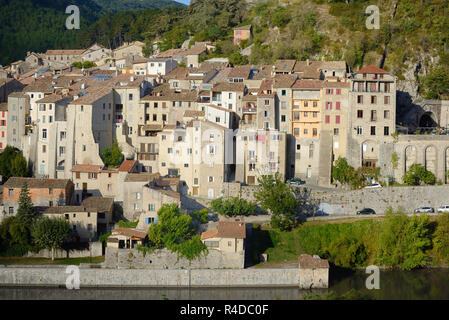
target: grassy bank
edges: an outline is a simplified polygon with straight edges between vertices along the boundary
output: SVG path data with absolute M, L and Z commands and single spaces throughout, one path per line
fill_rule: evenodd
M 407 270 L 423 267 L 444 266 L 449 263 L 449 214 L 436 217 L 429 217 L 425 215 L 408 217 L 401 212 L 390 211 L 386 217 L 381 219 L 368 219 L 353 221 L 318 221 L 306 223 L 290 231 L 282 231 L 265 226 L 253 225 L 252 254 L 253 262 L 257 264 L 260 254 L 264 253 L 268 254 L 268 261 L 257 265 L 258 267 L 279 266 L 293 266 L 297 261 L 299 255 L 305 253 L 316 255 L 329 260 L 329 262 L 338 267 L 352 269 L 374 265 L 389 267 Z
M 78 265 L 82 263 L 100 263 L 104 262 L 105 258 L 103 255 L 98 257 L 94 257 L 72 258 L 56 259 L 53 261 L 49 258 L 41 258 L 19 257 L 0 257 L 0 265 Z

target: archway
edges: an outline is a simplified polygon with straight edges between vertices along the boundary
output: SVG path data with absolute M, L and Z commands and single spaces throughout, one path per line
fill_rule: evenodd
M 379 145 L 376 141 L 368 140 L 362 143 L 362 166 L 375 167 L 376 167 L 378 162 L 379 156 Z
M 435 147 L 433 146 L 427 146 L 425 150 L 425 166 L 426 170 L 430 171 L 436 176 L 437 155 L 437 151 Z
M 433 112 L 429 111 L 427 112 L 425 112 L 421 117 L 419 121 L 419 127 L 437 127 L 438 125 L 437 120 Z
M 404 173 L 408 171 L 412 164 L 417 163 L 417 151 L 415 146 L 407 146 L 405 150 L 405 158 L 404 156 L 405 162 L 404 169 Z

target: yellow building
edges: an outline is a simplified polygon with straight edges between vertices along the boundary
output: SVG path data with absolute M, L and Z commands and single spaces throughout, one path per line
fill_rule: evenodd
M 318 138 L 319 136 L 321 119 L 321 102 L 320 92 L 322 87 L 323 81 L 319 80 L 297 80 L 292 87 L 293 94 L 292 97 L 291 131 L 294 137 L 301 138 Z

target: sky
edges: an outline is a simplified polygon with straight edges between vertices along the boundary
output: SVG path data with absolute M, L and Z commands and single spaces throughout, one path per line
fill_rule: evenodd
M 175 1 L 188 5 L 190 2 L 190 0 L 175 0 Z

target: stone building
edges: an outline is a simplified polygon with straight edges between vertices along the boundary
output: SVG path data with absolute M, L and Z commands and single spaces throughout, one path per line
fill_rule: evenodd
M 329 288 L 329 265 L 328 261 L 317 256 L 313 256 L 306 254 L 302 254 L 299 258 L 299 285 L 300 289 Z
M 0 153 L 6 147 L 7 143 L 7 128 L 8 120 L 7 122 L 8 104 L 6 103 L 0 103 Z
M 32 178 L 10 177 L 2 187 L 3 193 L 3 205 L 7 215 L 11 216 L 16 214 L 19 206 L 19 202 L 20 192 L 25 182 L 28 186 L 28 187 L 33 205 L 37 207 L 46 207 L 70 205 L 73 203 L 74 186 L 70 179 L 44 179 Z
M 235 28 L 234 29 L 234 44 L 236 45 L 240 45 L 240 44 L 243 40 L 247 40 L 251 38 L 252 28 L 252 26 L 250 25 L 245 25 L 247 26 L 243 26 Z
M 246 225 L 244 222 L 236 221 L 219 221 L 217 229 L 214 229 L 206 231 L 201 234 L 201 241 L 205 244 L 208 249 L 231 253 L 239 254 L 244 256 L 245 252 L 246 229 Z

